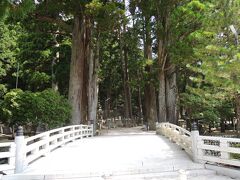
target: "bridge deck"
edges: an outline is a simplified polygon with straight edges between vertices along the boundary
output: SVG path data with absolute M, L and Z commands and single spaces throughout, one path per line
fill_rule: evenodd
M 31 164 L 24 172 L 25 176 L 27 174 L 55 175 L 56 179 L 76 179 L 90 177 L 109 179 L 106 177 L 123 176 L 118 179 L 134 179 L 134 178 L 123 178 L 124 175 L 150 174 L 154 174 L 162 172 L 166 173 L 173 172 L 179 172 L 179 170 L 196 170 L 194 171 L 204 170 L 203 165 L 194 163 L 191 160 L 185 152 L 175 144 L 164 137 L 155 135 L 155 132 L 144 132 L 139 129 L 141 128 L 132 128 L 126 130 L 122 129 L 107 131 L 101 136 L 79 140 L 68 144 L 63 147 L 58 149 L 51 153 L 46 157 L 44 157 Z M 218 178 L 215 179 L 229 179 L 227 178 Z M 139 177 L 134 177 L 137 179 L 142 179 Z

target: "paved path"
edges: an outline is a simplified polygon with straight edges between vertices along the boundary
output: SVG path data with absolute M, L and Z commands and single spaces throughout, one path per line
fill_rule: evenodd
M 164 137 L 155 135 L 155 132 L 144 132 L 139 129 L 141 128 L 133 128 L 129 129 L 118 129 L 106 131 L 100 136 L 92 138 L 76 141 L 56 150 L 45 157 L 38 160 L 32 164 L 24 171 L 24 175 L 29 175 L 30 178 L 34 174 L 36 179 L 99 179 L 137 179 L 185 179 L 188 175 L 188 179 L 209 179 L 226 180 L 231 178 L 220 176 L 216 176 L 214 172 L 209 170 L 204 169 L 203 165 L 194 163 L 191 160 L 185 152 L 175 144 Z M 17 179 L 29 179 L 21 175 Z

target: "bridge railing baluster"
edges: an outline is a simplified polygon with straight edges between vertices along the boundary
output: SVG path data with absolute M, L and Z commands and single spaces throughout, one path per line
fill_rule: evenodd
M 190 156 L 195 161 L 201 163 L 210 162 L 218 164 L 230 165 L 233 166 L 240 167 L 240 139 L 238 138 L 210 137 L 212 136 L 200 136 L 197 128 L 196 123 L 190 132 L 176 125 L 166 122 L 168 123 L 161 123 L 157 124 L 157 134 L 163 135 L 167 137 L 183 148 Z
M 93 125 L 72 125 L 74 126 L 69 126 L 51 130 L 28 138 L 24 138 L 23 133 L 23 129 L 21 126 L 18 130 L 15 138 L 15 142 L 4 143 L 0 143 L 0 148 L 6 149 L 6 151 L 0 152 L 0 159 L 6 159 L 6 163 L 0 164 L 0 170 L 6 173 L 12 174 L 14 170 L 15 173 L 20 173 L 30 164 L 42 157 L 47 155 L 51 152 L 60 147 L 66 144 L 74 141 L 78 139 L 82 139 L 84 137 L 93 137 Z

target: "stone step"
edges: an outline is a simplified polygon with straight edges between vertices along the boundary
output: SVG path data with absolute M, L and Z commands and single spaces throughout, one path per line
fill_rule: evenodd
M 206 176 L 215 176 L 216 174 L 214 171 L 210 170 L 202 169 L 198 169 L 200 170 L 186 170 L 188 171 L 181 170 L 172 172 L 168 171 L 170 172 L 151 173 L 141 174 L 129 175 L 115 176 L 105 177 L 105 179 L 114 180 L 123 180 L 127 179 L 132 180 L 154 180 L 158 179 L 165 180 L 186 180 L 193 177 Z
M 30 174 L 23 174 L 15 175 L 3 176 L 2 180 L 79 180 L 132 180 L 155 180 L 159 179 L 164 180 L 199 180 L 197 179 L 205 180 L 203 179 L 210 180 L 208 179 L 215 180 L 230 180 L 231 178 L 223 176 L 217 176 L 215 171 L 211 170 L 203 169 L 195 169 L 193 170 L 185 170 L 187 171 L 182 170 L 176 171 L 160 172 L 136 174 L 123 174 L 119 175 L 109 174 L 108 173 L 99 175 L 98 176 L 94 175 L 89 175 L 85 176 L 81 174 L 50 174 L 46 175 Z

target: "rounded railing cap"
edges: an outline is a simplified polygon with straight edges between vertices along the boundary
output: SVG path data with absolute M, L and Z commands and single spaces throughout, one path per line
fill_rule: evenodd
M 192 131 L 197 131 L 198 129 L 197 123 L 195 122 L 193 122 L 192 125 Z
M 23 136 L 24 135 L 23 132 L 23 127 L 22 126 L 18 126 L 16 134 L 16 136 Z

